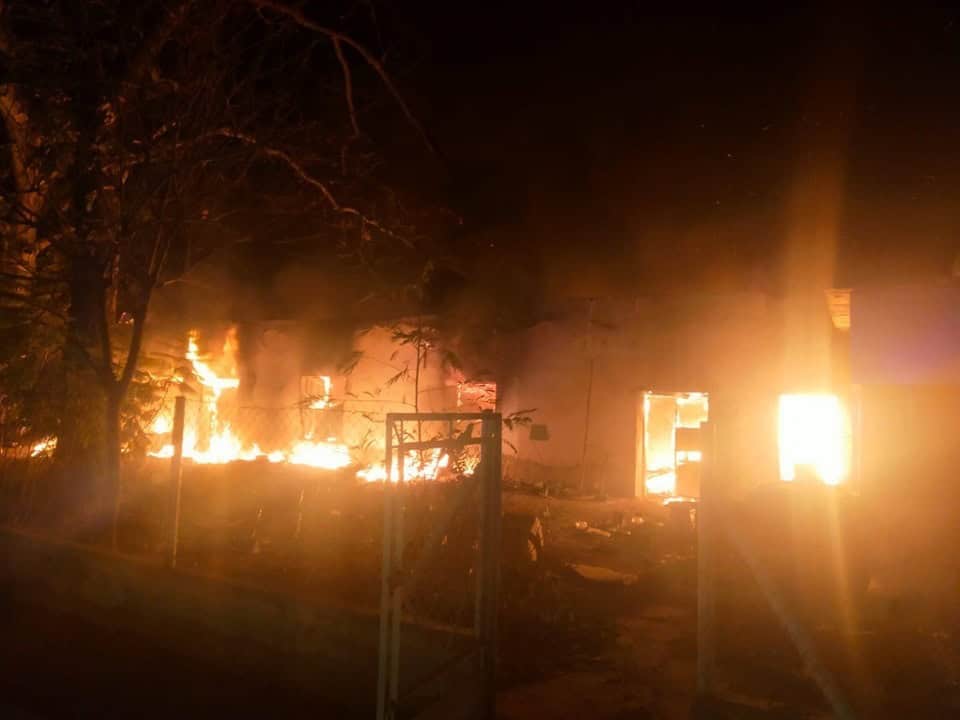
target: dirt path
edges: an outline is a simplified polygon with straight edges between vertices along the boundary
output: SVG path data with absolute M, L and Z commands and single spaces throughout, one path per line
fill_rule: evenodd
M 693 699 L 695 659 L 692 619 L 687 612 L 670 606 L 652 606 L 617 622 L 618 636 L 615 645 L 583 669 L 564 673 L 506 691 L 500 697 L 500 715 L 505 720 L 520 720 L 537 717 L 548 717 L 563 720 L 587 717 L 603 720 L 685 719 L 690 717 Z

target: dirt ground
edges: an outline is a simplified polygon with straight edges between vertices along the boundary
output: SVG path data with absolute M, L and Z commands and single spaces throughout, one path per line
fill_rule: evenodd
M 586 638 L 563 649 L 557 648 L 553 666 L 541 665 L 541 676 L 512 684 L 506 667 L 499 707 L 502 717 L 509 720 L 538 717 L 567 718 L 690 718 L 695 684 L 695 608 L 693 590 L 695 564 L 693 525 L 675 521 L 660 503 L 631 500 L 548 498 L 515 492 L 505 494 L 505 512 L 540 516 L 544 526 L 543 564 L 548 567 Z M 511 642 L 507 628 L 503 641 L 508 649 Z M 535 655 L 538 648 L 529 648 L 526 653 Z
M 810 667 L 759 590 L 749 571 L 728 558 L 719 564 L 717 701 L 708 707 L 695 704 L 696 626 L 696 532 L 690 507 L 650 501 L 557 497 L 512 490 L 503 493 L 504 512 L 521 528 L 538 520 L 543 541 L 509 535 L 501 592 L 499 716 L 506 720 L 548 717 L 623 720 L 654 718 L 822 718 L 834 716 Z M 196 657 L 188 637 L 176 649 L 152 647 L 144 638 L 102 632 L 102 628 L 28 607 L 4 608 L 0 702 L 4 717 L 113 717 L 208 716 L 225 712 L 235 716 L 298 717 L 305 714 L 354 717 L 350 708 L 325 707 L 322 678 L 313 694 L 290 690 L 269 658 Z M 960 717 L 960 623 L 955 603 L 930 603 L 918 597 L 890 592 L 881 573 L 868 574 L 852 625 L 814 604 L 803 618 L 804 633 L 853 710 L 850 717 Z M 185 549 L 184 559 L 193 572 L 202 571 L 300 595 L 332 594 L 339 602 L 374 606 L 379 593 L 378 536 L 380 500 L 369 488 L 362 493 L 328 487 L 304 518 L 303 542 L 322 550 L 308 562 L 276 541 L 290 525 L 283 512 L 266 517 L 255 542 L 245 533 L 241 544 L 221 535 L 214 550 Z M 760 544 L 768 559 L 789 554 L 786 531 L 774 518 Z M 792 586 L 793 599 L 818 598 L 825 593 L 813 574 Z M 826 554 L 801 537 L 798 550 L 806 556 Z M 272 521 L 278 529 L 272 542 L 267 529 Z M 516 561 L 533 551 L 536 562 Z
M 547 498 L 508 492 L 504 504 L 508 512 L 536 514 L 545 522 L 544 564 L 559 576 L 560 593 L 570 603 L 583 631 L 599 642 L 567 642 L 566 656 L 535 676 L 505 687 L 499 702 L 503 718 L 557 717 L 632 718 L 823 718 L 839 716 L 873 718 L 960 717 L 960 616 L 956 593 L 942 591 L 953 568 L 948 552 L 934 571 L 931 556 L 915 557 L 911 564 L 940 579 L 934 592 L 915 581 L 891 590 L 885 563 L 854 567 L 856 557 L 870 557 L 870 546 L 879 544 L 878 529 L 820 496 L 777 498 L 761 496 L 762 523 L 740 515 L 733 524 L 747 525 L 757 554 L 774 577 L 786 615 L 778 615 L 751 571 L 726 542 L 718 551 L 716 699 L 708 705 L 696 703 L 696 534 L 684 507 L 639 501 Z M 843 567 L 845 604 L 835 605 L 837 568 Z M 784 620 L 795 623 L 793 638 Z M 848 559 L 837 557 L 842 545 Z

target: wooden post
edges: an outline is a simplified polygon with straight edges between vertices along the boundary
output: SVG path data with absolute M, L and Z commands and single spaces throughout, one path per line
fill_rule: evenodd
M 392 561 L 393 577 L 392 579 L 391 614 L 388 701 L 388 717 L 395 718 L 399 701 L 401 623 L 405 590 L 403 579 L 405 573 L 404 562 L 404 506 L 406 494 L 405 460 L 408 454 L 403 441 L 406 437 L 403 420 L 400 420 L 399 440 L 397 444 L 397 458 L 398 472 L 396 485 L 390 488 L 392 499 L 392 528 L 393 534 Z
M 171 568 L 175 568 L 177 559 L 182 482 L 182 462 L 185 410 L 185 398 L 181 396 L 175 399 L 172 439 L 174 451 L 171 461 L 171 472 L 168 499 L 167 522 L 168 535 L 167 542 L 167 565 Z
M 491 414 L 489 418 L 484 418 L 482 425 L 483 447 L 482 462 L 486 469 L 481 478 L 482 483 L 481 548 L 480 567 L 483 587 L 480 599 L 478 634 L 483 651 L 483 706 L 482 717 L 486 720 L 494 720 L 496 713 L 496 681 L 498 604 L 502 524 L 502 470 L 501 465 L 502 443 L 502 419 L 500 414 Z
M 384 495 L 382 553 L 381 588 L 377 700 L 377 720 L 385 720 L 392 711 L 388 698 L 392 624 L 391 611 L 392 606 L 393 558 L 393 503 L 392 468 L 393 418 L 389 413 L 386 418 L 385 455 L 385 470 L 386 474 L 383 491 Z M 402 460 L 398 460 L 398 465 L 402 465 Z
M 697 507 L 697 569 L 698 573 L 697 592 L 697 695 L 703 697 L 712 695 L 715 664 L 715 568 L 716 518 L 717 482 L 714 424 L 706 421 L 700 427 L 702 438 L 702 457 L 699 501 Z

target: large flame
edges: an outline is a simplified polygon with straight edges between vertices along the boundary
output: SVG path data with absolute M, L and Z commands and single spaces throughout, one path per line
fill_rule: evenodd
M 161 414 L 157 414 L 150 426 L 149 433 L 161 435 L 172 431 L 172 425 L 169 418 L 165 415 Z
M 239 385 L 236 368 L 237 334 L 232 327 L 226 337 L 222 352 L 216 364 L 221 370 L 217 371 L 210 362 L 201 357 L 198 342 L 198 335 L 194 330 L 189 334 L 185 358 L 190 362 L 194 375 L 205 390 L 202 396 L 203 412 L 199 414 L 196 424 L 203 427 L 186 427 L 184 431 L 182 456 L 200 464 L 214 464 L 238 461 L 250 461 L 262 458 L 272 463 L 286 463 L 332 469 L 347 467 L 351 462 L 348 448 L 334 438 L 319 442 L 308 438 L 297 440 L 287 449 L 265 452 L 255 443 L 246 446 L 233 430 L 229 422 L 220 422 L 220 404 L 226 390 L 238 389 Z M 150 431 L 157 436 L 171 432 L 172 426 L 168 417 L 161 414 L 151 424 Z M 149 454 L 155 457 L 168 458 L 174 455 L 173 443 L 166 443 L 160 449 Z M 323 377 L 324 396 L 319 407 L 328 407 L 331 387 L 330 377 Z
M 220 377 L 207 363 L 200 359 L 197 342 L 197 334 L 194 330 L 188 337 L 188 348 L 185 356 L 191 363 L 194 372 L 200 382 L 206 387 L 211 389 L 214 401 L 219 400 L 221 394 L 224 389 L 234 389 L 239 387 L 239 380 L 236 376 L 235 356 L 237 347 L 237 337 L 235 328 L 231 328 L 226 337 L 223 349 L 223 360 L 229 364 L 230 377 Z
M 51 436 L 40 441 L 33 445 L 30 452 L 30 457 L 33 458 L 52 455 L 53 451 L 56 449 L 58 441 L 57 437 Z
M 409 451 L 403 459 L 403 481 L 429 479 L 435 479 L 441 470 L 448 467 L 450 462 L 450 455 L 438 448 L 421 451 Z M 369 482 L 375 482 L 388 480 L 385 463 L 377 463 L 359 471 L 356 476 Z M 400 482 L 400 467 L 398 458 L 394 457 L 390 477 L 390 482 Z
M 310 405 L 310 409 L 324 409 L 331 406 L 331 399 L 332 381 L 330 376 L 319 376 L 323 386 L 323 393 L 322 397 L 317 398 L 312 401 Z
M 334 470 L 348 467 L 354 463 L 348 446 L 333 436 L 319 441 L 309 437 L 292 439 L 287 448 L 264 451 L 255 443 L 245 445 L 228 422 L 222 421 L 221 404 L 225 397 L 225 392 L 239 387 L 236 364 L 237 338 L 235 330 L 231 329 L 226 338 L 222 353 L 215 363 L 201 356 L 196 331 L 189 333 L 185 357 L 190 363 L 197 381 L 203 386 L 202 411 L 192 418 L 193 426 L 184 427 L 182 456 L 198 464 L 214 464 L 242 461 L 264 460 L 271 463 L 284 463 Z M 441 470 L 450 466 L 450 455 L 437 449 L 408 453 L 403 466 L 405 480 L 435 479 Z M 332 407 L 332 378 L 320 375 L 324 394 L 311 400 L 310 409 L 320 410 Z M 357 471 L 357 478 L 369 482 L 386 481 L 387 474 L 382 461 Z M 158 441 L 172 431 L 172 425 L 167 414 L 159 414 L 150 425 L 150 431 Z M 174 445 L 167 441 L 159 449 L 149 453 L 152 457 L 169 458 L 174 455 Z M 395 460 L 391 481 L 397 481 L 400 474 Z M 466 467 L 463 471 L 468 475 L 473 467 Z
M 778 429 L 780 472 L 781 480 L 791 481 L 797 477 L 797 467 L 808 467 L 824 484 L 837 485 L 849 475 L 850 441 L 849 422 L 838 396 L 827 394 L 809 394 L 805 395 L 781 395 L 779 405 L 779 425 Z

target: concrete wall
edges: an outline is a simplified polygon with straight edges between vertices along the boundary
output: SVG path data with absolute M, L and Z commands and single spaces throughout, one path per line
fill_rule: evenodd
M 587 426 L 585 462 L 589 485 L 615 495 L 634 495 L 637 458 L 637 425 L 640 394 L 644 391 L 711 393 L 711 412 L 726 419 L 731 476 L 762 475 L 775 468 L 776 395 L 784 377 L 780 345 L 781 306 L 758 293 L 721 296 L 648 299 L 632 303 L 595 301 L 591 317 L 587 302 L 566 310 L 555 319 L 538 325 L 515 338 L 515 355 L 501 381 L 500 406 L 502 413 L 535 408 L 535 422 L 548 425 L 549 441 L 532 441 L 524 430 L 506 434 L 518 451 L 508 462 L 511 472 L 522 479 L 543 479 L 543 474 L 579 481 Z M 593 372 L 589 417 L 586 407 L 592 360 Z
M 456 390 L 457 378 L 450 368 L 444 366 L 439 349 L 426 350 L 425 362 L 420 370 L 419 383 L 416 379 L 417 350 L 414 344 L 400 344 L 392 338 L 392 329 L 381 326 L 376 326 L 355 335 L 353 349 L 358 354 L 356 364 L 348 375 L 334 376 L 333 397 L 343 408 L 343 431 L 341 439 L 351 447 L 368 447 L 369 461 L 382 460 L 384 441 L 384 418 L 388 412 L 436 412 L 456 410 Z

